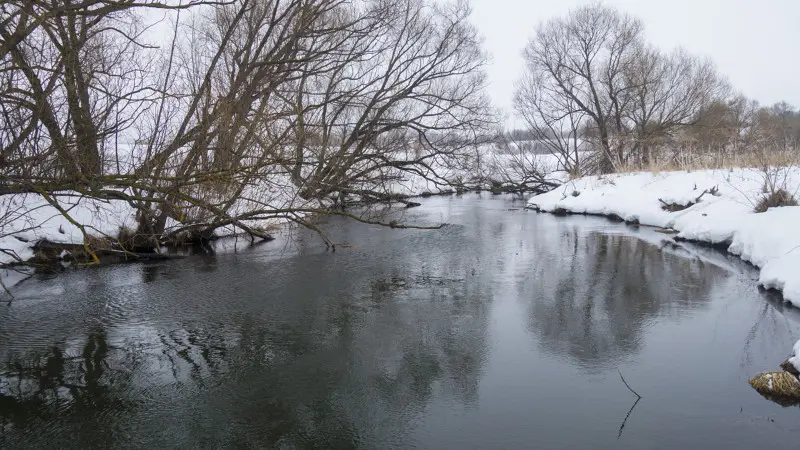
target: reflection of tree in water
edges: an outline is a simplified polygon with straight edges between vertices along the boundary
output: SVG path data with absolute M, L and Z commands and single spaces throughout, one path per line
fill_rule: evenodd
M 800 313 L 794 307 L 785 305 L 781 297 L 774 293 L 766 292 L 763 297 L 765 301 L 760 311 L 753 321 L 753 323 L 744 339 L 741 367 L 751 367 L 753 363 L 753 354 L 771 354 L 777 343 L 784 342 L 788 344 L 795 342 L 796 337 L 792 335 L 792 326 L 789 322 L 790 316 L 793 321 L 800 320 Z M 764 398 L 784 407 L 800 407 L 800 399 L 769 395 L 759 392 Z M 778 366 L 781 361 L 775 360 L 772 365 L 757 369 L 764 372 L 777 371 L 783 370 Z M 787 344 L 785 358 L 790 357 L 790 350 Z
M 109 420 L 121 413 L 134 407 L 135 401 L 126 395 L 131 386 L 131 374 L 137 370 L 141 362 L 134 351 L 116 351 L 111 349 L 104 331 L 100 330 L 88 334 L 80 349 L 68 348 L 64 345 L 54 345 L 48 352 L 31 352 L 24 354 L 9 354 L 0 372 L 0 428 L 5 436 L 9 432 L 38 429 L 69 416 L 92 417 L 104 416 Z M 107 442 L 111 438 L 111 423 L 106 423 L 104 427 L 76 430 L 76 434 L 84 435 L 87 442 Z M 113 410 L 116 414 L 104 414 Z
M 313 253 L 262 264 L 234 258 L 216 266 L 214 257 L 143 266 L 142 284 L 126 287 L 126 299 L 112 287 L 70 295 L 76 304 L 100 290 L 112 301 L 97 302 L 102 310 L 90 309 L 97 321 L 106 324 L 106 332 L 93 337 L 64 326 L 60 342 L 81 342 L 77 345 L 58 344 L 65 360 L 60 377 L 51 377 L 62 399 L 59 405 L 38 390 L 37 377 L 25 374 L 32 387 L 20 392 L 7 390 L 5 381 L 17 382 L 14 373 L 4 374 L 0 392 L 14 396 L 15 405 L 4 410 L 3 420 L 14 421 L 9 443 L 33 433 L 37 425 L 75 436 L 70 442 L 108 444 L 121 435 L 140 439 L 134 446 L 173 447 L 301 447 L 314 448 L 407 446 L 409 432 L 430 403 L 442 401 L 448 406 L 476 403 L 480 376 L 488 351 L 487 330 L 493 278 L 475 262 L 483 258 L 489 268 L 504 255 L 491 238 L 497 229 L 482 227 L 480 240 L 465 235 L 465 229 L 453 226 L 433 233 L 369 234 L 382 247 L 380 252 L 365 250 L 358 259 L 347 257 L 361 250 L 337 251 L 336 255 Z M 10 358 L 26 367 L 45 366 L 47 356 L 28 351 Z M 50 414 L 33 425 L 13 416 Z M 96 430 L 105 437 L 80 436 L 76 428 Z M 84 310 L 75 310 L 72 322 L 82 327 Z M 76 384 L 83 392 L 71 394 L 63 384 Z
M 536 283 L 529 294 L 533 297 L 530 307 L 529 327 L 539 338 L 542 346 L 549 352 L 574 358 L 587 370 L 600 370 L 615 366 L 623 359 L 638 350 L 641 343 L 643 329 L 648 321 L 657 316 L 680 317 L 685 311 L 702 306 L 718 277 L 712 274 L 714 269 L 702 268 L 702 261 L 676 257 L 665 252 L 656 246 L 633 237 L 598 233 L 582 233 L 573 229 L 563 233 L 550 251 L 562 262 L 556 263 L 550 258 L 541 258 L 530 283 Z M 719 276 L 725 276 L 725 272 L 719 269 Z
M 476 403 L 480 373 L 487 353 L 486 333 L 488 306 L 487 298 L 470 292 L 463 282 L 451 282 L 449 286 L 424 289 L 411 289 L 405 294 L 414 299 L 412 308 L 418 309 L 410 320 L 405 320 L 405 326 L 419 327 L 418 331 L 401 329 L 387 330 L 389 336 L 381 335 L 379 330 L 375 330 L 373 339 L 380 340 L 387 348 L 384 354 L 396 356 L 379 362 L 382 368 L 375 378 L 378 391 L 391 402 L 405 399 L 411 404 L 422 406 L 432 397 L 434 383 L 438 382 L 450 394 L 462 403 Z
M 758 315 L 753 319 L 753 323 L 744 339 L 744 343 L 741 366 L 743 367 L 752 363 L 753 353 L 758 354 L 770 353 L 778 343 L 785 343 L 784 349 L 786 353 L 780 356 L 787 358 L 791 356 L 791 346 L 799 337 L 793 334 L 794 324 L 800 323 L 800 311 L 797 307 L 785 303 L 780 293 L 765 291 L 761 293 L 764 303 Z M 777 370 L 777 365 L 763 369 L 766 370 Z
M 265 327 L 263 323 L 246 320 L 242 326 L 241 339 L 236 349 L 235 378 L 219 387 L 219 392 L 203 397 L 232 399 L 216 409 L 231 414 L 223 422 L 235 424 L 226 433 L 240 444 L 298 445 L 302 447 L 325 448 L 361 446 L 371 447 L 390 435 L 402 442 L 413 419 L 437 394 L 449 395 L 461 402 L 475 402 L 477 394 L 478 379 L 487 349 L 485 335 L 487 298 L 471 295 L 465 282 L 429 277 L 407 278 L 389 276 L 369 282 L 370 288 L 351 298 L 335 298 L 322 307 L 322 315 L 303 321 L 292 321 L 293 327 Z
M 194 317 L 139 337 L 137 346 L 118 345 L 119 337 L 110 340 L 105 331 L 92 331 L 77 344 L 59 344 L 46 354 L 31 352 L 11 355 L 0 377 L 0 416 L 3 429 L 18 437 L 38 427 L 60 423 L 95 430 L 92 434 L 75 432 L 70 441 L 103 446 L 114 442 L 115 428 L 144 427 L 134 431 L 163 445 L 215 446 L 221 443 L 235 446 L 328 448 L 378 445 L 388 435 L 402 443 L 413 419 L 433 397 L 448 396 L 462 402 L 475 402 L 480 371 L 487 351 L 486 331 L 489 300 L 475 282 L 443 276 L 437 272 L 405 277 L 399 274 L 354 282 L 336 296 L 277 312 L 271 309 L 220 317 Z

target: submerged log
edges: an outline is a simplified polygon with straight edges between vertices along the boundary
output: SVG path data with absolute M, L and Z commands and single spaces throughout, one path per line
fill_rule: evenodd
M 64 262 L 91 263 L 93 259 L 87 253 L 83 244 L 63 243 L 46 240 L 40 240 L 32 247 L 34 251 L 34 257 L 27 262 L 27 264 L 49 266 Z M 97 239 L 89 245 L 100 260 L 101 265 L 114 264 L 122 262 L 144 261 L 175 259 L 180 256 L 153 252 L 143 252 L 129 251 L 112 248 L 113 242 Z
M 106 256 L 105 261 L 101 258 L 101 262 L 110 264 L 115 262 L 134 261 L 157 261 L 181 258 L 183 256 L 158 253 L 152 253 L 132 252 L 110 249 L 104 249 L 96 252 L 98 256 L 102 258 Z M 111 259 L 116 261 L 109 260 Z

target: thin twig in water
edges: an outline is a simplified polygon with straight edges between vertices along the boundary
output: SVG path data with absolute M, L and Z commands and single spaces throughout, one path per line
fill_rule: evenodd
M 0 286 L 6 295 L 7 294 L 9 297 L 8 305 L 9 303 L 9 306 L 14 299 L 13 295 L 2 280 L 2 278 L 0 278 Z
M 630 387 L 619 370 L 618 368 L 618 372 L 620 376 L 622 381 L 628 389 L 638 397 L 638 399 L 639 399 L 643 398 L 634 390 Z
M 641 397 L 638 397 L 628 412 L 621 425 L 619 429 L 618 435 L 618 439 L 620 438 L 624 428 L 628 419 L 635 407 L 641 399 Z
M 629 410 L 624 419 L 619 429 L 618 435 L 618 439 L 620 438 L 627 421 L 631 414 L 634 409 L 641 399 L 642 398 L 636 391 L 631 388 L 624 378 L 619 369 L 618 368 L 618 372 L 623 383 L 633 394 L 637 396 L 637 399 Z

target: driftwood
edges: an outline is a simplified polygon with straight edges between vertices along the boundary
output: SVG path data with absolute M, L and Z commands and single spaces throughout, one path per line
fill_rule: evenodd
M 666 203 L 663 199 L 659 198 L 658 200 L 662 205 L 661 209 L 668 212 L 678 212 L 686 209 L 694 205 L 696 202 L 688 202 L 687 204 L 683 205 L 675 203 Z

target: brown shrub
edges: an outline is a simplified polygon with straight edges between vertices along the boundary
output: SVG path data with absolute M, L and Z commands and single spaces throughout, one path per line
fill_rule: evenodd
M 779 189 L 775 191 L 764 195 L 755 207 L 753 212 L 762 213 L 773 207 L 792 206 L 798 206 L 798 202 L 790 193 L 783 189 Z
M 85 239 L 85 243 L 94 251 L 100 250 L 107 249 L 111 248 L 111 240 L 106 237 L 100 237 L 92 235 L 87 234 Z
M 158 240 L 155 236 L 148 234 L 144 234 L 124 226 L 120 228 L 117 240 L 118 245 L 123 249 L 130 252 L 142 252 L 146 253 L 151 251 L 158 246 Z
M 117 240 L 120 246 L 124 249 L 129 251 L 133 250 L 135 246 L 134 241 L 136 235 L 135 231 L 127 227 L 122 226 L 120 229 Z

